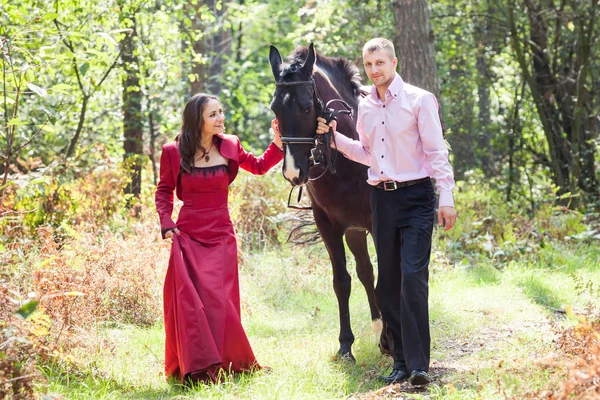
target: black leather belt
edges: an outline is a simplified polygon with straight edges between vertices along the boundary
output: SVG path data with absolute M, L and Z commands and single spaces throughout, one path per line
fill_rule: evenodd
M 401 182 L 393 181 L 383 181 L 377 184 L 376 187 L 383 190 L 388 191 L 392 191 L 403 187 L 407 187 L 422 183 L 428 182 L 432 181 L 430 177 L 425 178 Z

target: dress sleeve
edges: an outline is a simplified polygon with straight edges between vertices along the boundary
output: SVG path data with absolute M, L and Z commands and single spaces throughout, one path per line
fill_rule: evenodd
M 252 153 L 246 151 L 242 146 L 238 137 L 238 147 L 239 163 L 240 167 L 256 175 L 263 175 L 280 161 L 283 159 L 283 151 L 277 147 L 274 143 L 271 143 L 264 153 L 259 157 L 254 156 Z
M 175 228 L 176 226 L 172 219 L 174 195 L 176 184 L 174 181 L 171 162 L 168 150 L 165 145 L 162 152 L 160 162 L 160 177 L 155 194 L 155 203 L 157 211 L 159 215 L 161 228 L 161 234 L 164 240 L 166 232 Z

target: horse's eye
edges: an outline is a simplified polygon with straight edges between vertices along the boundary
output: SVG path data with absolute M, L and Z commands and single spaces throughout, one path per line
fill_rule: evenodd
M 309 114 L 308 113 L 310 112 L 310 108 L 306 108 L 305 113 Z

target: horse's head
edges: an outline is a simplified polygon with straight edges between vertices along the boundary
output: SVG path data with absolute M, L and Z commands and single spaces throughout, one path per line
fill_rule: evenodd
M 314 146 L 314 139 L 316 135 L 317 119 L 323 106 L 319 102 L 313 78 L 313 68 L 317 57 L 312 42 L 304 60 L 296 60 L 284 65 L 279 51 L 271 45 L 269 58 L 276 83 L 276 89 L 271 104 L 271 108 L 276 116 L 283 139 L 285 156 L 283 166 L 283 176 L 293 185 L 301 185 L 307 182 L 309 174 L 311 150 Z

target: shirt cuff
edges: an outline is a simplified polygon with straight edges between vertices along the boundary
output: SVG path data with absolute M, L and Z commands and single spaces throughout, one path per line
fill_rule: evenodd
M 439 196 L 439 202 L 438 207 L 442 207 L 447 206 L 454 207 L 454 202 L 453 195 L 452 191 L 448 191 L 444 190 L 445 191 L 440 191 Z

